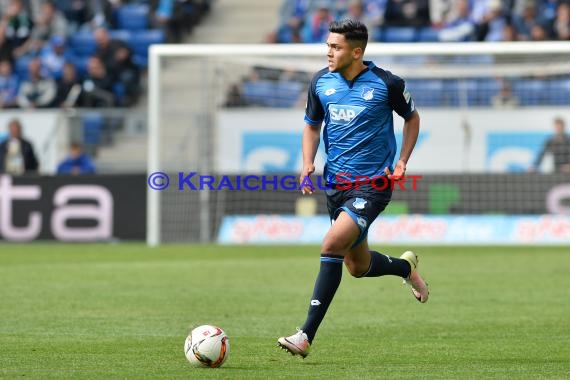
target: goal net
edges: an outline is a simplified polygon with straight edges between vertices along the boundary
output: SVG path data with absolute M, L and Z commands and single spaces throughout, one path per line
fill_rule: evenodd
M 326 65 L 326 49 L 324 45 L 153 45 L 149 58 L 148 243 L 154 245 L 166 242 L 218 242 L 225 219 L 241 215 L 264 215 L 253 222 L 233 226 L 233 235 L 237 242 L 263 229 L 267 235 L 295 236 L 297 226 L 294 221 L 283 226 L 267 222 L 270 215 L 312 216 L 327 214 L 323 193 L 304 198 L 294 187 L 294 179 L 301 167 L 301 137 L 307 86 L 312 75 Z M 544 141 L 553 133 L 555 117 L 570 122 L 570 51 L 566 42 L 517 43 L 426 44 L 368 44 L 365 58 L 405 79 L 421 117 L 421 132 L 407 172 L 419 176 L 415 191 L 396 191 L 386 214 L 451 215 L 542 215 L 568 212 L 564 174 L 556 173 L 553 157 L 548 152 L 539 160 Z M 395 116 L 396 140 L 401 143 L 402 119 Z M 321 172 L 326 153 L 320 148 L 317 160 L 317 175 Z

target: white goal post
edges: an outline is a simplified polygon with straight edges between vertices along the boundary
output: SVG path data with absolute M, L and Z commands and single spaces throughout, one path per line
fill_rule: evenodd
M 325 66 L 326 45 L 298 44 L 276 45 L 269 44 L 249 45 L 165 45 L 151 45 L 149 52 L 148 81 L 148 159 L 147 174 L 169 170 L 163 163 L 165 150 L 163 130 L 165 126 L 162 120 L 166 101 L 170 108 L 172 99 L 166 99 L 163 77 L 176 67 L 200 82 L 202 90 L 200 100 L 191 94 L 187 99 L 181 96 L 176 99 L 180 103 L 181 113 L 186 108 L 185 104 L 198 102 L 197 109 L 201 110 L 199 115 L 189 115 L 193 111 L 188 109 L 189 117 L 205 119 L 207 125 L 215 125 L 217 108 L 214 97 L 218 98 L 226 89 L 216 81 L 219 72 L 224 71 L 225 75 L 231 72 L 227 65 L 252 66 L 260 62 L 279 67 L 286 62 L 310 72 Z M 497 43 L 437 43 L 391 44 L 369 43 L 364 56 L 404 78 L 460 78 L 515 75 L 527 76 L 536 75 L 570 75 L 570 42 L 501 42 Z M 163 242 L 161 228 L 165 214 L 161 201 L 164 192 L 147 188 L 147 245 L 156 246 Z M 198 207 L 210 204 L 210 191 L 200 191 L 197 202 L 198 209 L 189 211 L 190 217 L 199 228 L 198 241 L 207 242 L 213 240 L 210 225 L 212 214 L 210 207 Z M 198 131 L 198 136 L 188 132 L 182 137 L 175 135 L 169 138 L 174 142 L 182 138 L 204 142 L 196 154 L 207 157 L 196 164 L 196 170 L 206 171 L 212 169 L 209 140 L 217 138 L 213 131 Z M 196 67 L 185 71 L 187 62 L 197 62 Z M 388 58 L 386 66 L 377 61 L 377 57 Z M 477 61 L 477 57 L 493 57 L 498 59 Z M 177 59 L 182 63 L 178 65 L 164 60 Z M 425 57 L 435 57 L 436 64 L 429 60 L 423 61 Z M 476 57 L 471 60 L 461 62 L 461 57 Z M 438 61 L 438 57 L 449 57 L 450 61 Z M 221 60 L 220 66 L 212 65 L 214 60 Z M 464 101 L 460 101 L 459 108 L 468 106 Z M 184 145 L 176 148 L 184 152 Z M 193 160 L 186 155 L 189 163 Z M 408 61 L 409 57 L 418 59 Z

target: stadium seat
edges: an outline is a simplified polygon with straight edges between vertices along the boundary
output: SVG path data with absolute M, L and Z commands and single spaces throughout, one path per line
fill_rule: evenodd
M 146 56 L 136 55 L 137 54 L 133 55 L 133 62 L 140 68 L 147 68 L 148 66 L 148 56 L 144 55 Z
M 383 29 L 380 27 L 374 27 L 371 33 L 371 37 L 372 41 L 379 42 L 383 41 Z
M 134 55 L 148 58 L 148 49 L 150 45 L 164 43 L 165 41 L 165 36 L 163 31 L 159 29 L 152 29 L 154 30 L 138 31 L 132 33 L 132 37 L 130 41 L 130 46 L 133 51 Z
M 78 77 L 83 78 L 87 73 L 87 68 L 90 57 L 86 56 L 86 57 L 73 56 L 69 61 L 75 66 Z
M 443 105 L 443 96 L 444 90 L 443 81 L 438 79 L 431 79 L 425 80 L 411 80 L 407 81 L 407 85 L 417 106 L 420 107 L 437 107 Z
M 443 81 L 443 93 L 442 106 L 447 107 L 456 107 L 460 105 L 459 90 L 459 85 L 457 79 L 449 79 Z
M 419 30 L 418 35 L 418 41 L 421 42 L 439 42 L 439 31 L 436 29 L 429 27 L 424 27 Z
M 89 56 L 93 55 L 96 50 L 96 46 L 95 39 L 93 33 L 87 32 L 82 32 L 77 34 L 72 35 L 69 40 L 69 45 L 76 55 L 83 57 Z
M 95 146 L 100 144 L 104 123 L 104 119 L 102 114 L 94 112 L 84 114 L 82 119 L 83 123 L 84 143 L 85 145 L 90 146 L 88 145 Z
M 304 84 L 297 82 L 279 82 L 264 80 L 259 81 L 245 82 L 242 87 L 242 95 L 248 104 L 262 106 L 282 108 L 289 108 L 294 106 L 297 102 L 304 88 Z
M 126 105 L 125 104 L 126 89 L 124 84 L 121 82 L 115 82 L 113 85 L 112 91 L 116 98 L 117 105 L 122 106 Z
M 546 82 L 544 80 L 532 79 L 519 79 L 513 83 L 513 93 L 519 100 L 521 106 L 533 106 L 546 104 L 548 101 L 548 90 Z
M 249 104 L 254 105 L 267 105 L 271 103 L 271 99 L 275 96 L 275 89 L 276 85 L 275 82 L 269 81 L 253 81 L 249 82 L 245 82 L 242 86 L 242 96 Z
M 14 71 L 18 77 L 22 80 L 26 80 L 28 77 L 28 67 L 30 60 L 31 62 L 32 57 L 28 55 L 29 56 L 23 56 L 19 58 L 15 61 L 14 67 Z
M 466 81 L 464 87 L 467 92 L 468 105 L 473 106 L 491 106 L 493 97 L 500 92 L 500 83 L 494 79 L 482 78 L 475 79 Z M 459 89 L 462 90 L 461 83 Z
M 554 79 L 550 80 L 547 84 L 548 92 L 549 95 L 547 100 L 549 105 L 570 105 L 570 77 L 565 79 Z
M 149 23 L 149 6 L 142 4 L 131 4 L 122 6 L 118 9 L 116 14 L 118 27 L 119 29 L 132 30 L 130 31 L 144 30 L 148 29 Z
M 132 32 L 128 30 L 110 30 L 109 33 L 110 38 L 114 40 L 119 40 L 129 44 L 131 43 L 132 36 Z
M 275 106 L 282 108 L 289 108 L 294 106 L 299 98 L 303 89 L 304 85 L 298 82 L 278 82 L 276 88 L 276 97 Z
M 393 42 L 398 43 L 402 43 L 417 42 L 417 32 L 416 28 L 412 27 L 388 27 L 383 31 L 383 35 L 382 37 L 384 42 L 392 43 Z

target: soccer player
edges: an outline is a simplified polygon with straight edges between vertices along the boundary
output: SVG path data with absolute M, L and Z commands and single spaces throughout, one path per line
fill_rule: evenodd
M 367 27 L 359 21 L 346 19 L 330 23 L 326 45 L 328 66 L 315 74 L 309 87 L 302 141 L 303 155 L 303 168 L 301 174 L 301 186 L 303 194 L 312 194 L 315 188 L 307 179 L 315 170 L 314 161 L 320 139 L 321 125 L 324 121 L 323 137 L 327 156 L 324 175 L 331 182 L 326 192 L 328 210 L 332 224 L 321 245 L 320 267 L 305 323 L 296 334 L 278 339 L 278 345 L 294 355 L 305 357 L 309 354 L 310 346 L 341 281 L 343 262 L 353 277 L 401 276 L 409 286 L 415 298 L 424 304 L 428 298 L 428 286 L 417 271 L 418 257 L 411 251 L 404 252 L 399 259 L 369 250 L 367 232 L 370 225 L 389 203 L 392 193 L 391 186 L 384 186 L 384 181 L 401 179 L 405 173 L 407 164 L 418 137 L 420 118 L 403 80 L 363 59 L 368 37 Z M 392 167 L 397 149 L 393 125 L 393 110 L 405 120 L 401 153 L 396 165 Z M 358 176 L 383 179 L 374 183 L 367 183 Z

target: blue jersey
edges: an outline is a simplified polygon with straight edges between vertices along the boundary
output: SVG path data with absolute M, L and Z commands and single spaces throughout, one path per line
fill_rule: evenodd
M 333 183 L 338 183 L 338 178 L 354 182 L 356 176 L 367 176 L 371 178 L 384 174 L 384 167 L 392 167 L 397 148 L 393 125 L 393 110 L 407 121 L 415 110 L 414 103 L 401 78 L 379 68 L 371 62 L 365 61 L 367 68 L 351 81 L 347 81 L 339 72 L 329 72 L 328 67 L 316 73 L 310 84 L 305 117 L 305 123 L 314 126 L 320 126 L 324 120 L 323 138 L 327 159 L 324 172 L 325 178 Z

